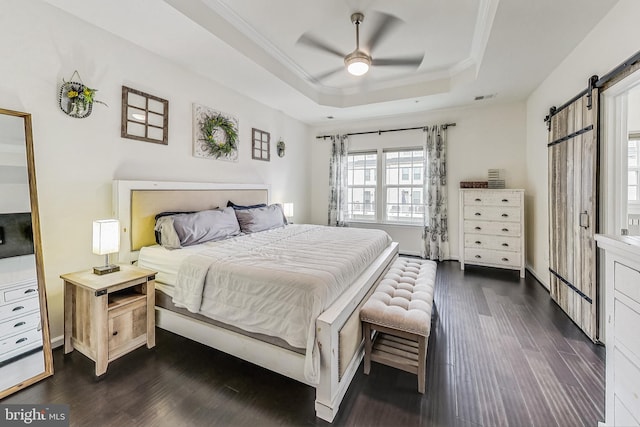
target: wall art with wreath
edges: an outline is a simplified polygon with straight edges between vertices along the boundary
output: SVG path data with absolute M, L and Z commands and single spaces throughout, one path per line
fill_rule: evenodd
M 193 156 L 203 158 L 211 158 L 236 162 L 238 161 L 238 154 L 239 138 L 238 134 L 239 122 L 237 117 L 224 113 L 202 105 L 193 104 Z

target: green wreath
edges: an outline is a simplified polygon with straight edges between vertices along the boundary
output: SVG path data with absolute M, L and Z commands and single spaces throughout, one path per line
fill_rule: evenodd
M 228 156 L 232 153 L 237 150 L 237 142 L 238 134 L 234 122 L 228 118 L 220 114 L 214 115 L 206 115 L 202 120 L 200 127 L 203 136 L 202 140 L 205 144 L 208 150 L 216 159 L 222 156 Z M 214 136 L 217 129 L 222 130 L 226 137 L 224 141 L 216 140 Z

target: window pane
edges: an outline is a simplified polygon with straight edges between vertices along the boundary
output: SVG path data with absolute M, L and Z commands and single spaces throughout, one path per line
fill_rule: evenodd
M 377 167 L 377 153 L 357 153 L 348 155 L 348 180 L 347 203 L 348 207 L 347 220 L 366 220 L 371 221 L 376 219 L 376 193 L 377 175 L 376 171 Z
M 629 185 L 633 185 L 637 184 L 637 181 L 638 171 L 628 171 L 628 183 Z
M 629 185 L 628 188 L 628 200 L 630 201 L 634 201 L 638 200 L 637 195 L 637 186 L 635 185 Z
M 628 166 L 631 167 L 637 167 L 638 165 L 638 141 L 636 140 L 629 140 L 628 145 Z

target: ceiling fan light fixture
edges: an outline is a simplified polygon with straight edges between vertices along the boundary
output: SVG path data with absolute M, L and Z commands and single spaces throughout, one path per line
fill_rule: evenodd
M 365 53 L 361 51 L 354 51 L 345 58 L 345 64 L 349 73 L 355 76 L 361 76 L 367 73 L 370 67 L 371 63 L 371 58 Z

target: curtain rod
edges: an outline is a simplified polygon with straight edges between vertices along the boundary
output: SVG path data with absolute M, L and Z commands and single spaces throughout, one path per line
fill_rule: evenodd
M 348 136 L 370 134 L 376 134 L 381 135 L 382 133 L 391 132 L 403 131 L 423 129 L 423 130 L 428 126 L 420 126 L 418 127 L 402 128 L 382 130 L 361 132 L 350 133 L 344 134 Z M 317 139 L 324 139 L 333 137 L 336 135 L 320 135 L 315 137 Z M 456 123 L 448 123 L 442 125 L 445 130 L 448 127 L 452 127 L 456 126 Z

